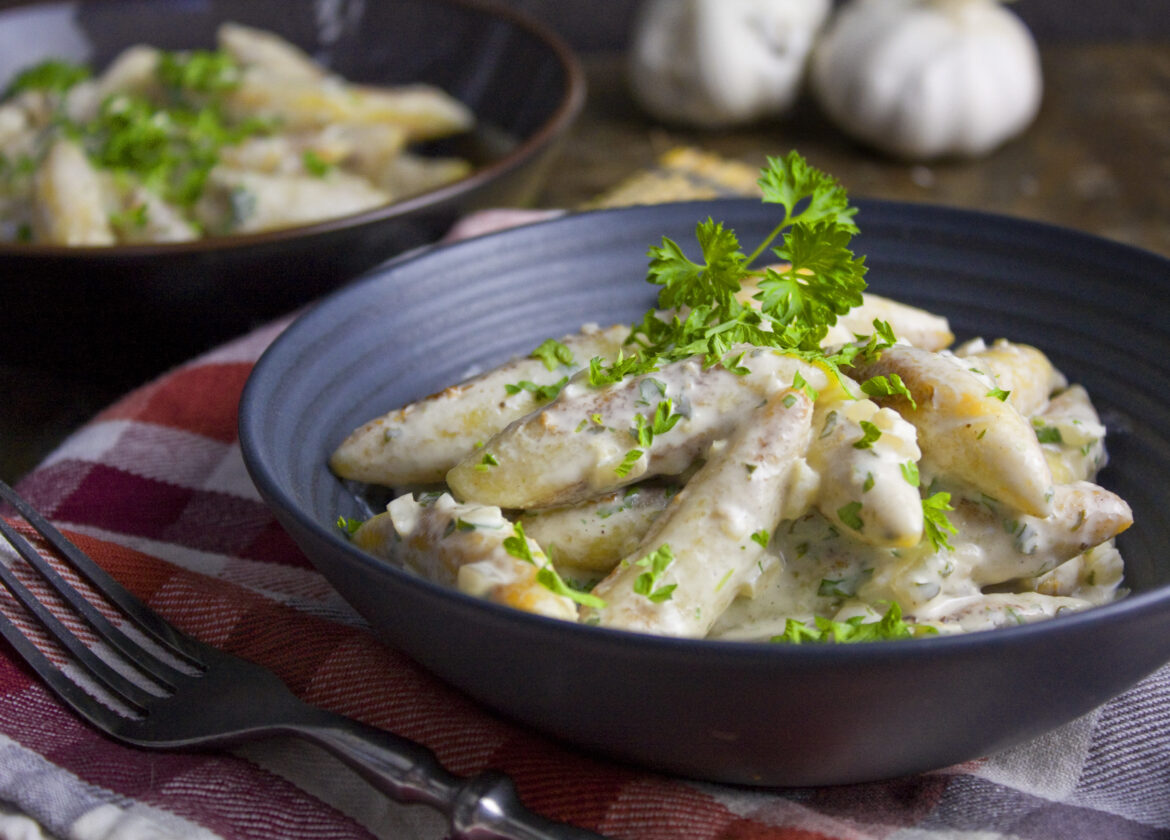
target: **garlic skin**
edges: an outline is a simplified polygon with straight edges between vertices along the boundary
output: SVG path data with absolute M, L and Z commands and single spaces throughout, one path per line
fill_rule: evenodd
M 628 70 L 631 92 L 639 104 L 656 119 L 706 128 L 722 128 L 745 124 L 786 112 L 801 92 L 809 56 L 817 35 L 830 13 L 832 0 L 647 0 L 643 5 L 631 41 Z
M 840 9 L 814 49 L 810 69 L 811 89 L 828 118 L 849 135 L 891 155 L 912 160 L 983 156 L 1028 127 L 1039 110 L 1043 87 L 1038 48 L 1025 23 L 995 0 L 853 0 Z

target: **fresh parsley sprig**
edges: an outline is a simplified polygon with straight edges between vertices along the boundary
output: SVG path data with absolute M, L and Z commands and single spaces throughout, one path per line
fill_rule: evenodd
M 864 256 L 855 256 L 849 246 L 858 229 L 846 191 L 835 178 L 809 165 L 795 150 L 783 157 L 769 157 L 758 181 L 764 202 L 782 208 L 780 220 L 750 254 L 745 254 L 735 231 L 710 218 L 696 224 L 695 235 L 701 257 L 692 259 L 678 243 L 668 237 L 648 251 L 647 281 L 659 287 L 657 306 L 632 327 L 623 352 L 611 363 L 595 356 L 588 365 L 588 383 L 593 387 L 604 387 L 629 377 L 648 374 L 672 362 L 701 355 L 708 366 L 719 364 L 733 373 L 748 373 L 743 352 L 731 352 L 741 344 L 775 348 L 820 366 L 844 385 L 842 369 L 874 358 L 898 340 L 888 322 L 874 320 L 873 332 L 826 355 L 820 344 L 837 319 L 862 303 L 867 269 Z M 947 518 L 950 497 L 943 494 L 924 498 L 925 538 L 937 549 L 950 549 L 948 535 L 956 531 Z M 900 396 L 916 407 L 911 391 L 897 374 L 872 377 L 861 384 L 862 393 L 871 396 Z M 615 471 L 625 477 L 643 455 L 657 429 L 640 414 L 631 433 L 641 449 L 631 449 Z M 870 446 L 881 434 L 875 425 L 866 422 L 858 448 Z M 757 268 L 752 266 L 769 250 L 782 265 Z M 915 463 L 903 467 L 908 482 L 919 483 Z M 743 289 L 754 285 L 753 305 L 743 302 Z M 803 380 L 794 386 L 808 388 Z
M 659 286 L 658 309 L 680 313 L 667 320 L 652 311 L 634 328 L 628 341 L 637 347 L 637 365 L 623 359 L 622 374 L 647 372 L 662 364 L 700 354 L 709 365 L 721 363 L 734 344 L 746 343 L 816 354 L 829 326 L 863 300 L 865 259 L 854 255 L 848 246 L 857 229 L 845 190 L 834 178 L 810 166 L 796 151 L 781 158 L 769 158 L 759 180 L 764 202 L 783 207 L 781 220 L 750 254 L 745 255 L 736 232 L 709 218 L 697 224 L 695 233 L 702 259 L 690 259 L 679 244 L 667 237 L 649 251 L 648 281 Z M 753 264 L 768 248 L 787 268 L 752 268 Z M 747 281 L 753 281 L 758 289 L 753 297 L 759 306 L 746 305 L 737 297 Z

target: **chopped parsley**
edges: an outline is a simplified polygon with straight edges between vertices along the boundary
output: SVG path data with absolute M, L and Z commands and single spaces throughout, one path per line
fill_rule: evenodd
M 533 554 L 521 523 L 517 522 L 513 526 L 513 534 L 503 540 L 503 547 L 509 555 L 524 562 L 537 566 L 536 579 L 539 584 L 554 594 L 566 597 L 583 606 L 599 609 L 606 605 L 604 600 L 596 596 L 569 586 L 550 563 L 539 564 Z
M 476 470 L 481 471 L 485 471 L 489 470 L 493 467 L 499 465 L 499 459 L 493 454 L 489 452 L 484 454 L 479 464 L 476 465 Z
M 348 537 L 352 537 L 355 532 L 364 524 L 362 519 L 340 516 L 336 522 L 336 527 L 344 533 Z
M 310 174 L 320 178 L 326 177 L 334 168 L 332 164 L 325 160 L 313 149 L 307 149 L 302 156 L 302 163 L 306 171 Z
M 1043 420 L 1037 418 L 1031 421 L 1039 443 L 1043 444 L 1047 443 L 1060 444 L 1064 443 L 1062 433 L 1059 427 L 1047 425 Z M 1083 451 L 1083 455 L 1088 453 Z
M 663 381 L 651 376 L 645 376 L 639 383 L 639 398 L 636 404 L 643 405 L 650 405 L 652 399 L 660 399 L 666 396 L 667 384 Z
M 569 382 L 567 375 L 556 382 L 545 385 L 539 385 L 528 380 L 522 380 L 514 384 L 505 384 L 505 390 L 508 395 L 513 395 L 525 391 L 531 393 L 538 400 L 542 402 L 549 402 L 555 399 Z
M 908 388 L 898 374 L 877 375 L 861 383 L 861 390 L 869 396 L 901 396 L 908 400 L 912 408 L 916 409 L 917 405 Z
M 655 434 L 663 434 L 669 431 L 683 418 L 682 414 L 674 412 L 672 400 L 668 399 L 659 402 L 655 410 L 652 427 Z
M 220 150 L 254 135 L 270 132 L 274 126 L 269 121 L 254 119 L 230 120 L 223 107 L 223 94 L 239 85 L 242 68 L 224 51 L 197 50 L 188 52 L 160 52 L 155 77 L 163 92 L 160 102 L 141 94 L 117 93 L 100 102 L 96 115 L 82 124 L 70 119 L 62 108 L 57 117 L 62 134 L 77 139 L 95 166 L 119 176 L 132 176 L 167 201 L 181 207 L 191 207 L 202 194 L 210 171 L 218 162 Z M 25 90 L 45 90 L 62 98 L 71 88 L 90 77 L 90 68 L 61 61 L 48 61 L 28 68 L 16 76 L 4 94 L 8 97 Z M 131 227 L 134 219 L 118 220 L 123 227 Z
M 854 643 L 912 638 L 936 634 L 937 630 L 932 627 L 909 623 L 903 620 L 900 605 L 892 602 L 883 616 L 875 621 L 866 622 L 863 616 L 855 616 L 844 621 L 836 621 L 816 616 L 812 627 L 794 619 L 787 619 L 784 634 L 772 637 L 771 642 L 796 644 L 809 643 Z
M 957 533 L 956 529 L 946 516 L 946 511 L 954 510 L 950 503 L 951 497 L 949 493 L 940 491 L 924 498 L 922 502 L 924 517 L 924 534 L 936 550 L 953 550 L 947 535 Z
M 211 94 L 231 90 L 238 86 L 241 78 L 241 69 L 232 56 L 223 51 L 193 50 L 182 52 L 161 52 L 156 75 L 160 81 L 176 98 L 185 98 L 191 94 Z
M 0 99 L 7 99 L 25 91 L 38 90 L 61 94 L 91 77 L 92 71 L 87 66 L 59 60 L 47 60 L 26 68 L 14 77 Z
M 811 401 L 815 402 L 820 393 L 806 381 L 798 370 L 794 376 L 792 387 L 793 389 L 803 391 L 809 399 Z
M 649 447 L 652 442 L 654 433 L 651 425 L 648 424 L 644 416 L 640 413 L 635 415 L 635 424 L 634 428 L 630 430 L 630 433 L 639 446 L 645 447 Z
M 147 204 L 141 203 L 122 211 L 111 213 L 109 218 L 112 225 L 116 227 L 129 230 L 145 228 L 149 221 L 149 214 Z
M 200 197 L 211 169 L 218 163 L 220 148 L 240 142 L 250 136 L 268 131 L 270 127 L 261 121 L 249 120 L 231 124 L 215 102 L 200 105 L 179 101 L 164 109 L 142 96 L 120 94 L 105 99 L 94 119 L 76 129 L 88 154 L 98 167 L 135 176 L 169 202 L 188 207 Z
M 652 444 L 655 436 L 669 432 L 684 416 L 673 412 L 673 404 L 671 400 L 666 399 L 659 402 L 651 419 L 647 420 L 641 413 L 635 415 L 635 427 L 629 431 L 636 442 L 643 448 L 649 448 Z
M 819 436 L 822 439 L 829 436 L 835 430 L 839 417 L 837 411 L 833 410 L 828 412 L 825 418 L 821 432 Z
M 573 353 L 569 347 L 560 342 L 550 338 L 545 340 L 530 354 L 530 358 L 538 359 L 542 361 L 547 369 L 551 371 L 562 365 L 572 365 L 574 361 Z
M 862 531 L 864 527 L 864 523 L 860 515 L 863 506 L 861 502 L 857 501 L 852 501 L 837 509 L 837 515 L 841 522 L 850 528 L 858 532 Z
M 634 565 L 646 569 L 635 578 L 633 585 L 634 592 L 645 597 L 655 603 L 660 603 L 671 599 L 677 584 L 659 586 L 658 582 L 661 575 L 675 560 L 673 553 L 669 546 L 664 544 L 654 551 L 634 561 Z
M 633 467 L 642 457 L 644 452 L 638 449 L 631 449 L 626 454 L 622 461 L 618 466 L 614 468 L 614 472 L 621 478 L 627 476 Z
M 863 420 L 858 423 L 862 431 L 862 437 L 852 444 L 853 448 L 860 449 L 866 449 L 872 447 L 873 443 L 880 439 L 882 433 L 879 427 L 869 421 Z

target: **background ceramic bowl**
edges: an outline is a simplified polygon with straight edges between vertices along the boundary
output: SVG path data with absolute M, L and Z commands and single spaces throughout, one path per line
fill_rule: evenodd
M 230 20 L 274 31 L 297 44 L 347 79 L 372 83 L 433 82 L 471 106 L 480 124 L 473 134 L 450 142 L 441 149 L 469 157 L 478 167 L 470 177 L 440 189 L 374 210 L 287 230 L 181 244 L 85 248 L 0 244 L 0 353 L 54 364 L 88 366 L 103 376 L 122 375 L 128 384 L 309 300 L 406 249 L 434 240 L 460 215 L 481 207 L 525 204 L 535 196 L 561 138 L 581 110 L 585 83 L 576 59 L 553 34 L 511 11 L 464 0 L 396 0 L 389 2 L 324 4 L 302 0 L 95 0 L 91 2 L 46 2 L 0 10 L 0 90 L 19 69 L 54 56 L 102 67 L 126 46 L 142 42 L 168 49 L 212 48 L 217 25 Z
M 242 400 L 240 430 L 245 460 L 258 488 L 305 553 L 385 640 L 497 711 L 586 749 L 684 775 L 746 784 L 797 785 L 855 782 L 912 773 L 967 760 L 1027 739 L 1093 709 L 1170 658 L 1170 393 L 1170 328 L 1153 314 L 1170 269 L 1163 258 L 1093 237 L 1032 223 L 928 206 L 860 202 L 858 250 L 867 256 L 871 289 L 946 315 L 960 338 L 1002 336 L 1038 345 L 1065 372 L 1088 388 L 1110 429 L 1111 463 L 1100 480 L 1132 503 L 1137 524 L 1119 539 L 1133 593 L 1116 604 L 1042 623 L 964 636 L 850 646 L 792 646 L 657 638 L 559 622 L 486 603 L 407 574 L 354 549 L 334 527 L 338 515 L 363 515 L 369 500 L 331 475 L 325 461 L 337 442 L 362 422 L 590 321 L 633 321 L 654 301 L 654 288 L 644 282 L 647 248 L 665 235 L 692 243 L 694 223 L 709 216 L 726 221 L 747 242 L 758 242 L 774 224 L 774 213 L 756 201 L 725 201 L 588 213 L 456 244 L 389 267 L 321 303 L 280 336 L 255 368 Z

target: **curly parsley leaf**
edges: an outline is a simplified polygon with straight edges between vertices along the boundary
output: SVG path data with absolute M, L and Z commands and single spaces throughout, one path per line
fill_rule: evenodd
M 694 235 L 701 255 L 692 259 L 677 242 L 664 236 L 661 245 L 650 248 L 647 281 L 660 287 L 657 311 L 650 311 L 632 330 L 626 344 L 636 347 L 634 353 L 607 367 L 596 366 L 591 373 L 591 383 L 603 384 L 685 358 L 702 355 L 706 365 L 729 364 L 729 352 L 737 343 L 776 348 L 825 358 L 818 345 L 837 318 L 862 302 L 866 269 L 864 257 L 856 257 L 847 247 L 857 228 L 844 189 L 831 177 L 810 166 L 795 151 L 782 158 L 770 158 L 759 180 L 765 203 L 783 205 L 783 217 L 750 255 L 745 256 L 736 232 L 709 218 L 697 224 Z M 783 239 L 772 251 L 789 265 L 783 269 L 751 267 L 779 236 Z M 737 296 L 748 283 L 759 287 L 754 296 L 757 306 L 747 305 Z
M 823 221 L 811 224 L 800 223 L 784 236 L 783 245 L 774 249 L 776 256 L 789 265 L 783 271 L 767 268 L 754 298 L 760 301 L 762 310 L 775 327 L 781 327 L 787 345 L 807 350 L 817 350 L 829 327 L 835 323 L 837 318 L 862 302 L 865 269 L 864 257 L 855 257 L 848 247 L 852 234 L 847 228 L 835 223 Z
M 859 232 L 853 220 L 857 210 L 849 205 L 847 193 L 835 178 L 810 166 L 804 158 L 793 150 L 782 158 L 768 158 L 768 164 L 758 182 L 763 194 L 763 202 L 781 204 L 786 210 L 785 223 L 806 222 L 829 220 L 853 233 Z
M 649 281 L 663 287 L 658 302 L 665 308 L 676 308 L 702 306 L 712 303 L 723 306 L 740 288 L 739 280 L 744 274 L 744 256 L 740 250 L 737 234 L 709 218 L 697 226 L 696 235 L 703 257 L 703 263 L 691 261 L 674 241 L 664 236 L 662 246 L 650 249 Z

